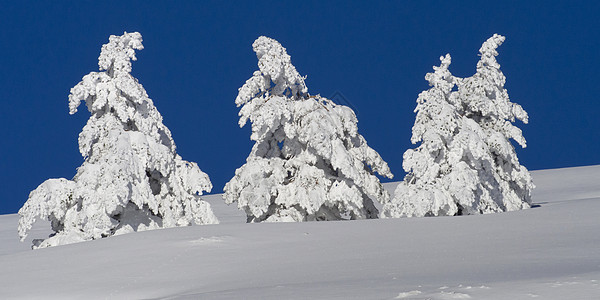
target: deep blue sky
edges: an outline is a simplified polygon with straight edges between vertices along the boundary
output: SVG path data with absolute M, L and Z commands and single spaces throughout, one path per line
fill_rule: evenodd
M 530 115 L 530 125 L 519 124 L 528 142 L 527 149 L 516 149 L 521 162 L 531 170 L 596 164 L 600 164 L 599 77 L 600 5 L 595 1 L 553 3 L 548 1 L 481 2 L 451 1 L 389 1 L 362 3 L 314 1 L 244 3 L 192 1 L 140 1 L 48 2 L 33 3 L 21 4 L 4 3 L 0 12 L 0 167 L 0 214 L 15 213 L 27 199 L 29 193 L 47 178 L 72 178 L 83 160 L 78 150 L 77 137 L 90 114 L 83 105 L 75 116 L 68 115 L 68 93 L 85 74 L 97 70 L 97 58 L 109 35 L 138 30 L 143 36 L 145 49 L 138 52 L 138 61 L 133 64 L 133 75 L 143 84 L 172 132 L 180 154 L 184 159 L 195 162 L 213 179 L 213 193 L 220 193 L 224 185 L 244 162 L 251 148 L 248 126 L 240 130 L 234 101 L 238 89 L 258 66 L 250 44 L 259 36 L 264 35 L 277 39 L 287 48 L 298 71 L 307 77 L 309 92 L 328 97 L 339 91 L 357 111 L 360 132 L 388 163 L 399 181 L 403 177 L 402 154 L 409 147 L 416 95 L 428 87 L 423 76 L 439 63 L 439 56 L 450 52 L 453 59 L 450 69 L 456 76 L 469 76 L 474 73 L 479 45 L 495 32 L 508 38 L 499 49 L 499 61 L 507 78 L 506 86 L 512 101 L 521 104 Z

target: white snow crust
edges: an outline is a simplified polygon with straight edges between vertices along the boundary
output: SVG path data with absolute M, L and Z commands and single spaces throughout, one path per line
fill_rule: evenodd
M 18 215 L 0 215 L 0 299 L 346 299 L 596 299 L 600 293 L 600 175 L 600 166 L 532 171 L 537 187 L 533 192 L 531 209 L 494 214 L 453 217 L 384 219 L 326 222 L 246 224 L 245 213 L 223 203 L 220 195 L 204 196 L 221 221 L 220 225 L 194 226 L 139 232 L 57 247 L 29 250 L 29 243 L 20 243 L 16 230 Z M 42 237 L 49 233 L 46 224 L 35 224 L 28 238 Z M 398 183 L 386 184 L 386 189 L 393 190 Z

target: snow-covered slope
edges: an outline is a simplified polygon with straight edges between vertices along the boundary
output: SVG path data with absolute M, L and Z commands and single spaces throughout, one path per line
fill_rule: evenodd
M 17 219 L 15 215 L 0 216 L 0 299 L 19 298 L 101 299 L 108 298 L 131 299 L 433 299 L 599 299 L 600 288 L 600 166 L 537 171 L 533 174 L 537 188 L 534 192 L 534 208 L 516 212 L 471 216 L 353 221 L 264 224 L 245 224 L 245 215 L 234 208 L 225 206 L 218 195 L 207 197 L 222 224 L 158 230 L 125 235 L 94 241 L 33 251 L 28 249 L 29 243 L 19 243 L 16 231 Z M 43 237 L 46 229 L 35 227 L 30 237 Z

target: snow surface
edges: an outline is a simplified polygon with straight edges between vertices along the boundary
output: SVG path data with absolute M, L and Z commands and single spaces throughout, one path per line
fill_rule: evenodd
M 30 241 L 18 242 L 16 215 L 0 215 L 0 299 L 25 298 L 96 299 L 114 298 L 127 299 L 533 299 L 598 299 L 600 295 L 600 201 L 600 166 L 532 171 L 536 187 L 533 194 L 533 208 L 514 212 L 471 216 L 319 222 L 245 224 L 245 215 L 235 207 L 224 205 L 220 195 L 206 196 L 222 224 L 163 229 L 122 235 L 99 240 L 37 250 L 29 250 Z M 50 229 L 36 224 L 28 239 L 43 237 Z M 393 191 L 394 183 L 385 187 Z

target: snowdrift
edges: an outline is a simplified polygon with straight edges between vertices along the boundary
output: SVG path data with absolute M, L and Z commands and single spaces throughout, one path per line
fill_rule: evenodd
M 269 224 L 245 224 L 245 215 L 234 207 L 225 206 L 219 194 L 206 197 L 222 224 L 165 229 L 129 234 L 93 241 L 32 251 L 29 247 L 32 238 L 42 238 L 49 233 L 46 226 L 35 225 L 27 241 L 19 244 L 16 230 L 18 219 L 16 215 L 0 215 L 0 298 L 121 299 L 480 299 L 592 299 L 600 294 L 600 219 L 600 166 L 536 171 L 532 172 L 536 187 L 533 197 L 533 208 L 514 212 L 472 216 Z M 387 184 L 387 190 L 394 190 L 394 184 Z

